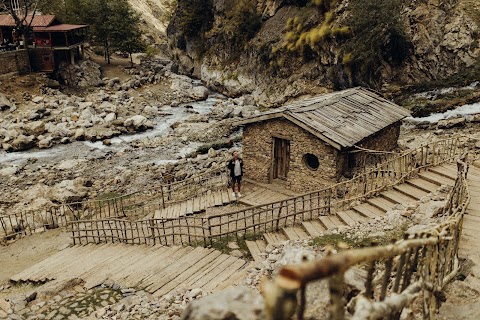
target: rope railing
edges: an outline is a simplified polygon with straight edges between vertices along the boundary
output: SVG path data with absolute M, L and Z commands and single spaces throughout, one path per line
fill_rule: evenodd
M 305 291 L 308 284 L 312 282 L 327 279 L 329 286 L 330 304 L 327 319 L 345 319 L 349 309 L 352 319 L 399 319 L 403 309 L 413 303 L 418 296 L 422 298 L 423 319 L 434 319 L 443 296 L 442 289 L 451 280 L 459 270 L 458 251 L 464 214 L 470 198 L 466 179 L 468 170 L 468 162 L 458 160 L 458 175 L 454 187 L 450 193 L 442 216 L 445 220 L 434 227 L 416 234 L 408 235 L 402 240 L 390 245 L 347 250 L 334 255 L 330 254 L 319 260 L 283 267 L 273 281 L 265 286 L 264 294 L 269 318 L 273 320 L 290 319 L 295 311 L 299 320 L 303 319 L 306 306 Z M 367 273 L 364 290 L 347 304 L 342 293 L 345 272 L 354 267 L 364 269 Z M 283 306 L 287 303 L 293 303 L 299 307 L 289 309 L 290 313 L 286 314 Z
M 144 243 L 160 243 L 166 245 L 180 244 L 185 245 L 210 245 L 214 242 L 234 238 L 238 239 L 247 235 L 258 237 L 267 232 L 277 231 L 284 227 L 297 225 L 304 221 L 312 220 L 344 210 L 349 209 L 352 205 L 365 200 L 385 190 L 414 176 L 423 170 L 459 158 L 466 151 L 473 151 L 474 143 L 467 138 L 459 137 L 428 144 L 406 152 L 383 163 L 378 164 L 373 168 L 347 181 L 336 184 L 328 188 L 304 194 L 284 200 L 278 201 L 221 214 L 188 216 L 178 218 L 146 219 L 135 222 L 136 225 L 144 225 L 136 234 L 126 238 L 121 233 L 113 237 L 114 241 L 133 243 L 140 241 Z M 108 218 L 98 221 L 90 220 L 71 221 L 72 238 L 74 243 L 99 243 L 112 238 L 107 236 L 118 231 L 108 228 Z M 144 236 L 139 236 L 144 230 L 148 230 Z
M 161 184 L 159 187 L 135 192 L 120 196 L 54 205 L 43 209 L 24 211 L 0 216 L 0 241 L 3 238 L 7 240 L 26 235 L 30 235 L 36 232 L 66 226 L 69 222 L 87 219 L 91 220 L 120 219 L 135 221 L 143 218 L 149 214 L 178 202 L 185 201 L 193 197 L 226 187 L 228 181 L 225 166 L 219 166 L 184 180 Z M 173 180 L 172 178 L 166 180 Z

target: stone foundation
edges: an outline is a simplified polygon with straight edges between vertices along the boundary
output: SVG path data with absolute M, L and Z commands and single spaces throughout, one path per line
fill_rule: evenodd
M 28 54 L 26 50 L 18 50 L 14 51 L 0 52 L 0 74 L 17 73 L 29 73 L 29 63 Z

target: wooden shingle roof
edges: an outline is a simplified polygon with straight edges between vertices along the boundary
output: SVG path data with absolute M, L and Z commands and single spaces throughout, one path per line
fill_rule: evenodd
M 33 15 L 28 15 L 25 20 L 25 24 L 27 24 L 31 22 L 31 27 L 47 27 L 51 25 L 55 22 L 56 19 L 54 15 L 39 15 L 31 16 Z M 0 26 L 5 26 L 12 27 L 16 26 L 15 20 L 12 16 L 7 14 L 2 14 L 4 15 L 0 15 Z
M 409 111 L 399 106 L 368 89 L 358 87 L 300 100 L 277 110 L 268 112 L 237 122 L 236 125 L 245 125 L 277 118 L 284 118 L 303 128 L 339 150 L 351 147 L 388 126 L 410 115 Z

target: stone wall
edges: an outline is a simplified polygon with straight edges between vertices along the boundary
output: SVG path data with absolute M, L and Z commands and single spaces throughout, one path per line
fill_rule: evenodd
M 29 63 L 28 54 L 26 50 L 15 50 L 17 51 L 0 52 L 0 74 L 6 74 L 15 72 L 22 73 L 27 73 L 29 70 Z
M 398 146 L 398 140 L 400 133 L 401 120 L 385 128 L 373 135 L 364 139 L 356 145 L 360 147 L 371 150 L 386 151 L 390 151 L 396 149 Z M 377 155 L 367 152 L 359 152 L 354 154 L 354 162 L 356 167 L 365 165 L 363 164 L 372 165 L 374 161 L 375 163 L 382 160 L 379 159 L 383 159 L 382 155 L 375 156 Z M 346 152 L 338 163 L 339 169 L 342 175 L 348 175 L 352 168 L 348 168 L 348 152 Z
M 283 119 L 274 119 L 268 121 L 245 125 L 243 135 L 243 154 L 245 174 L 246 177 L 260 182 L 266 183 L 270 183 L 271 170 L 273 170 L 272 156 L 273 152 L 273 138 L 276 137 L 290 140 L 290 162 L 289 171 L 287 176 L 286 187 L 299 192 L 303 191 L 314 190 L 330 185 L 338 180 L 339 176 L 339 170 L 336 165 L 339 159 L 339 152 L 335 149 L 310 133 L 288 121 Z M 312 170 L 307 167 L 303 160 L 303 156 L 308 153 L 316 155 L 319 159 L 320 165 L 317 170 Z
M 290 140 L 290 161 L 286 184 L 287 188 L 299 192 L 319 189 L 333 184 L 349 171 L 348 166 L 348 152 L 340 152 L 310 133 L 285 119 L 275 119 L 246 125 L 243 132 L 243 153 L 245 177 L 264 183 L 270 183 L 273 166 L 273 145 L 274 137 Z M 400 129 L 400 121 L 383 129 L 377 133 L 361 141 L 358 146 L 368 149 L 377 150 L 392 150 L 396 148 Z M 308 153 L 318 156 L 320 167 L 316 170 L 309 169 L 302 158 Z M 356 158 L 356 164 L 362 164 L 360 160 Z M 360 156 L 364 153 L 359 153 L 356 157 Z

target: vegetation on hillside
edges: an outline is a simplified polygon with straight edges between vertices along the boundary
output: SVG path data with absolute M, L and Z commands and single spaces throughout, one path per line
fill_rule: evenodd
M 297 55 L 305 62 L 316 59 L 323 54 L 329 55 L 332 66 L 336 64 L 346 72 L 343 73 L 348 79 L 331 79 L 335 82 L 342 82 L 351 85 L 367 85 L 378 87 L 381 83 L 381 72 L 382 64 L 386 62 L 393 66 L 400 66 L 409 55 L 411 45 L 405 34 L 400 18 L 400 14 L 402 7 L 403 0 L 387 0 L 383 1 L 369 0 L 358 0 L 350 2 L 346 5 L 347 15 L 341 15 L 345 7 L 341 0 L 312 0 L 311 5 L 316 5 L 320 19 L 318 23 L 313 25 L 309 16 L 298 16 L 288 19 L 286 24 L 284 41 L 280 47 L 273 47 L 269 58 L 270 65 L 276 67 L 283 64 L 284 57 L 289 54 Z
M 113 51 L 120 51 L 131 55 L 132 53 L 144 51 L 146 46 L 143 40 L 140 28 L 140 16 L 134 12 L 127 0 L 40 0 L 39 8 L 42 12 L 54 14 L 64 23 L 78 23 L 90 25 L 89 32 L 90 41 L 95 45 L 102 47 L 106 61 L 110 61 L 110 56 Z
M 169 33 L 177 33 L 177 42 L 175 45 L 178 49 L 184 50 L 188 41 L 197 43 L 197 53 L 201 55 L 208 45 L 209 40 L 214 39 L 221 39 L 222 43 L 226 46 L 224 49 L 229 49 L 230 53 L 238 52 L 237 49 L 243 49 L 243 47 L 249 40 L 255 36 L 262 24 L 261 16 L 256 10 L 256 0 L 241 0 L 234 3 L 227 9 L 220 25 L 214 26 L 213 5 L 211 0 L 193 0 L 189 1 L 179 1 L 176 13 L 169 27 L 170 29 Z
M 364 84 L 364 82 L 378 87 L 381 83 L 381 73 L 382 63 L 386 62 L 393 66 L 398 66 L 402 64 L 409 55 L 411 50 L 411 44 L 405 33 L 401 20 L 401 12 L 404 1 L 400 0 L 387 0 L 383 1 L 369 0 L 357 0 L 349 3 L 347 23 L 352 28 L 353 36 L 346 41 L 344 49 L 345 55 L 342 62 L 350 69 L 351 81 L 354 84 Z

